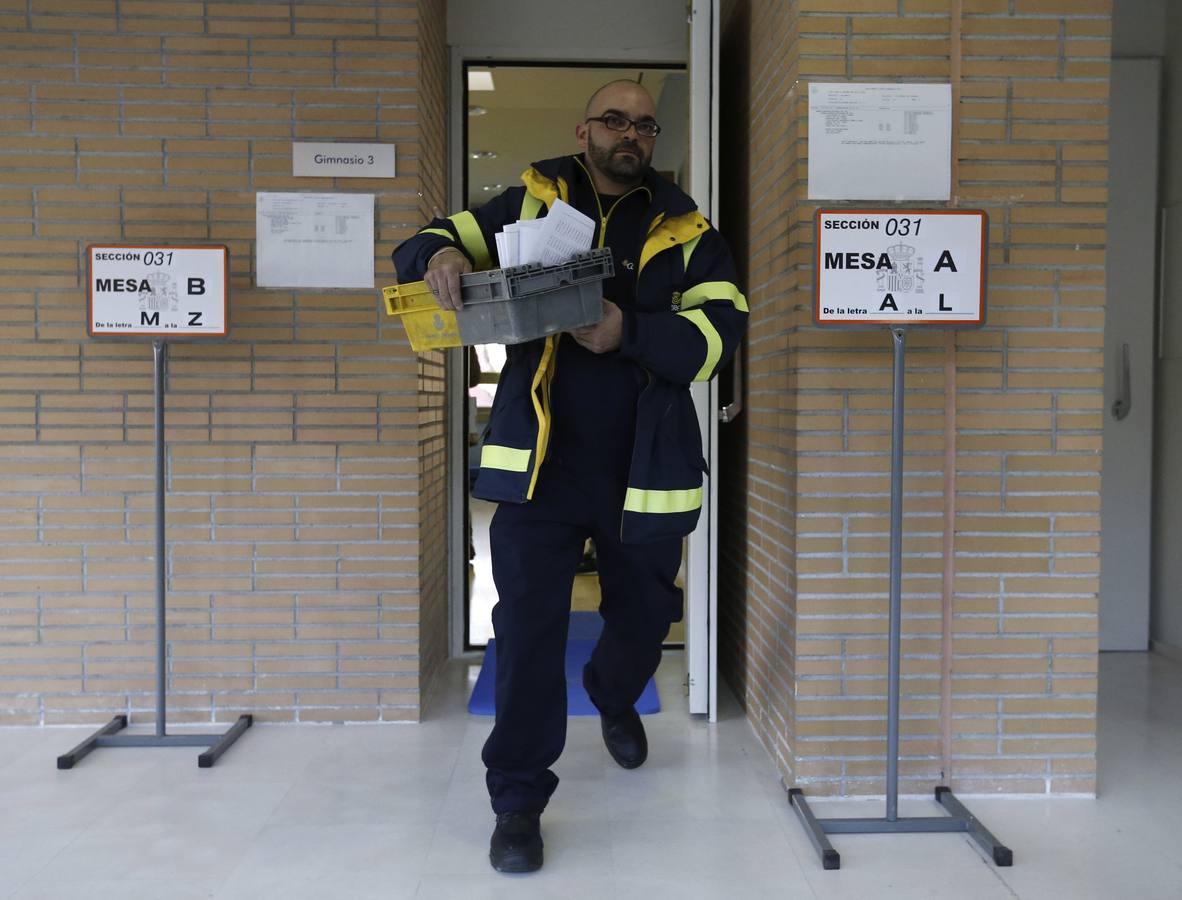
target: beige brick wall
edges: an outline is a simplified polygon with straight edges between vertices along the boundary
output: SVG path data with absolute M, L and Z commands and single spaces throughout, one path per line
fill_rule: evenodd
M 786 350 L 798 273 L 786 254 L 788 216 L 801 166 L 791 149 L 801 130 L 792 116 L 788 91 L 797 54 L 794 14 L 787 3 L 723 3 L 722 66 L 722 189 L 721 230 L 730 242 L 752 312 L 744 348 L 746 381 L 743 412 L 734 425 L 721 426 L 719 559 L 720 669 L 742 699 L 749 717 L 786 776 L 795 770 L 796 608 L 794 569 L 796 518 L 794 416 Z
M 951 80 L 957 97 L 953 193 L 961 206 L 985 208 L 991 217 L 988 327 L 955 335 L 913 333 L 908 340 L 901 791 L 921 792 L 942 781 L 964 791 L 1094 792 L 1100 453 L 1110 4 L 1093 0 L 798 0 L 725 3 L 724 78 L 747 103 L 751 147 L 737 177 L 750 183 L 745 255 L 752 308 L 745 482 L 725 511 L 737 546 L 724 549 L 724 668 L 736 680 L 749 712 L 788 778 L 816 793 L 882 793 L 884 783 L 890 356 L 887 334 L 820 331 L 811 326 L 812 215 L 817 205 L 807 202 L 807 82 Z M 944 605 L 950 612 L 951 673 L 942 676 Z M 747 42 L 751 62 L 736 65 L 725 48 Z
M 0 519 L 0 723 L 94 722 L 121 711 L 150 722 L 154 708 L 154 584 L 151 349 L 144 344 L 89 340 L 85 327 L 84 248 L 90 242 L 226 243 L 232 258 L 231 337 L 220 344 L 173 344 L 168 386 L 170 720 L 227 720 L 251 710 L 265 720 L 414 720 L 446 646 L 442 360 L 414 357 L 398 327 L 383 320 L 374 291 L 260 290 L 253 285 L 254 192 L 258 190 L 356 190 L 376 193 L 376 267 L 380 284 L 393 278 L 388 253 L 444 195 L 444 1 L 364 3 L 33 0 L 0 7 Z M 295 138 L 396 143 L 400 175 L 393 180 L 291 178 L 290 145 Z
M 420 631 L 420 675 L 423 685 L 428 685 L 448 655 L 447 510 L 446 423 L 445 406 L 444 353 L 435 351 L 419 356 L 420 424 Z M 436 209 L 446 209 L 447 162 L 447 127 L 446 82 L 448 66 L 445 36 L 446 26 L 445 0 L 420 0 L 420 83 L 418 91 L 420 116 L 420 173 L 422 189 L 418 224 L 434 216 Z M 393 337 L 401 341 L 396 328 Z

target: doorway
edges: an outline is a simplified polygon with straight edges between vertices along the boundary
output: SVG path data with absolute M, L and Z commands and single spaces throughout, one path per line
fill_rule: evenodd
M 462 202 L 467 209 L 478 206 L 520 181 L 520 174 L 531 162 L 575 152 L 574 126 L 582 119 L 586 100 L 602 84 L 617 79 L 631 79 L 643 84 L 654 97 L 663 132 L 654 153 L 653 166 L 660 174 L 688 190 L 689 171 L 688 80 L 684 65 L 658 64 L 635 67 L 574 63 L 561 65 L 481 60 L 462 63 Z M 473 498 L 463 489 L 462 515 L 468 548 L 467 575 L 458 586 L 463 590 L 462 642 L 464 652 L 481 650 L 492 635 L 491 610 L 496 601 L 488 545 L 488 528 L 495 504 Z M 487 421 L 504 357 L 504 347 L 487 345 L 474 348 L 462 357 L 467 395 L 460 431 L 468 447 L 475 447 Z M 599 594 L 593 549 L 589 547 L 575 584 L 572 600 L 573 611 L 593 611 L 598 608 Z M 666 646 L 684 646 L 684 621 L 672 628 Z M 684 565 L 678 582 L 684 586 Z

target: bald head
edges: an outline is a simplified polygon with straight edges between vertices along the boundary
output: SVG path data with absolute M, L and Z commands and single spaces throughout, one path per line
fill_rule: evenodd
M 647 90 L 637 82 L 629 80 L 616 80 L 603 85 L 590 96 L 585 109 L 584 121 L 576 126 L 575 132 L 587 166 L 599 193 L 611 195 L 621 194 L 641 184 L 652 159 L 655 136 L 643 123 L 655 123 L 655 103 Z M 648 132 L 647 136 L 636 131 L 638 124 Z
M 618 79 L 605 84 L 596 90 L 588 100 L 585 109 L 585 118 L 600 115 L 608 109 L 620 109 L 616 102 L 624 102 L 631 106 L 638 103 L 646 109 L 649 116 L 655 115 L 655 104 L 651 95 L 640 83 L 629 79 Z

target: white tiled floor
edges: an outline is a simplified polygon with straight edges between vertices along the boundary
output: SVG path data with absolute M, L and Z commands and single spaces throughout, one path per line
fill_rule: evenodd
M 666 712 L 646 719 L 652 751 L 648 764 L 632 773 L 615 767 L 600 744 L 597 719 L 572 719 L 567 751 L 557 767 L 563 782 L 543 820 L 547 866 L 534 876 L 498 876 L 486 864 L 491 823 L 478 753 L 490 723 L 464 713 L 470 667 L 453 663 L 425 724 L 414 726 L 256 726 L 209 771 L 196 768 L 196 749 L 98 750 L 72 771 L 58 772 L 53 760 L 87 733 L 76 729 L 0 729 L 0 898 L 114 900 L 278 900 L 520 898 L 726 898 L 1121 898 L 1127 900 L 1182 897 L 1182 762 L 1182 665 L 1145 654 L 1104 655 L 1101 662 L 1100 799 L 971 798 L 967 805 L 1016 852 L 1013 869 L 997 869 L 962 835 L 836 836 L 843 869 L 824 872 L 786 800 L 767 756 L 731 699 L 716 727 L 688 718 L 681 692 L 683 658 L 670 653 L 658 677 Z M 881 801 L 816 804 L 819 814 L 881 815 Z M 929 801 L 901 801 L 902 814 L 929 812 Z

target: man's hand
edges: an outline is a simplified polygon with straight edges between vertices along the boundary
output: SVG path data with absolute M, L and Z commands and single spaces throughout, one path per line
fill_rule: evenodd
M 447 248 L 436 254 L 431 260 L 424 275 L 424 280 L 438 301 L 441 309 L 453 311 L 462 308 L 460 284 L 460 275 L 472 271 L 471 263 L 462 252 L 454 248 Z
M 599 354 L 616 350 L 620 347 L 622 335 L 622 314 L 618 306 L 610 301 L 602 298 L 603 318 L 599 323 L 577 329 L 571 332 L 576 342 L 589 351 Z

